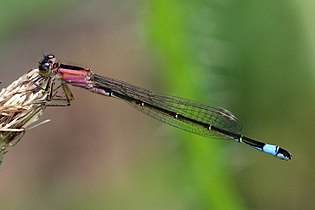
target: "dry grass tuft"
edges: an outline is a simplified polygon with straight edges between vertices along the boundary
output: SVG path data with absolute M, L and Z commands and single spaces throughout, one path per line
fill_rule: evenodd
M 40 116 L 43 112 L 46 106 L 46 101 L 48 92 L 45 90 L 49 82 L 48 78 L 44 77 L 40 75 L 38 69 L 33 69 L 16 80 L 6 88 L 3 88 L 0 93 L 0 165 L 2 162 L 4 153 L 6 153 L 8 148 L 13 146 L 17 144 L 21 139 L 26 131 L 41 124 L 34 125 L 34 123 L 38 120 Z M 34 126 L 30 126 L 33 124 Z

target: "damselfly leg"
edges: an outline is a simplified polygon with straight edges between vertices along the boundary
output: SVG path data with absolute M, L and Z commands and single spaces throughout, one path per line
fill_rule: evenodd
M 55 87 L 55 81 L 54 79 L 51 83 L 51 85 L 49 88 L 48 92 L 49 92 L 48 96 L 46 100 L 46 105 L 49 106 L 61 106 L 59 107 L 69 106 L 71 105 L 71 101 L 74 100 L 74 97 L 69 87 L 65 82 L 61 81 L 60 84 Z
M 48 77 L 48 81 L 44 89 L 46 90 L 47 96 L 45 100 L 44 101 L 34 102 L 32 103 L 37 103 L 42 104 L 46 106 L 53 106 L 62 107 L 69 106 L 71 105 L 71 101 L 75 99 L 68 85 L 63 81 L 57 80 L 56 78 Z M 60 83 L 58 84 L 56 86 L 56 83 Z M 40 76 L 43 77 L 45 76 Z

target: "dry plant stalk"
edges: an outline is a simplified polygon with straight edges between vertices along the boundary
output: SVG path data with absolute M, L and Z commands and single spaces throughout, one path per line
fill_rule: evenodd
M 7 149 L 17 144 L 21 139 L 27 130 L 28 130 L 40 124 L 31 127 L 32 124 L 38 120 L 40 116 L 43 112 L 46 106 L 46 102 L 47 96 L 49 91 L 45 91 L 50 82 L 49 78 L 40 75 L 38 69 L 33 69 L 28 72 L 15 81 L 6 88 L 3 88 L 0 93 L 0 165 L 2 162 L 4 153 L 6 153 Z

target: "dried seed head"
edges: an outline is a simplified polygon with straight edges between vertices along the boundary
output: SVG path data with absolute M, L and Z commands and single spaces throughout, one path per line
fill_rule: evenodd
M 6 152 L 8 147 L 13 146 L 22 138 L 26 130 L 30 129 L 30 125 L 37 121 L 44 110 L 46 106 L 46 101 L 48 92 L 46 90 L 50 83 L 50 79 L 39 74 L 38 69 L 32 69 L 27 73 L 23 75 L 18 79 L 13 82 L 7 88 L 3 88 L 0 93 L 0 165 L 3 158 L 3 154 Z

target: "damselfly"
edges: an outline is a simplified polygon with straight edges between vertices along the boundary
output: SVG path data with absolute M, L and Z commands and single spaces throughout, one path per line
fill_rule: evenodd
M 119 80 L 97 75 L 88 68 L 58 63 L 54 55 L 50 54 L 45 56 L 38 66 L 40 73 L 44 76 L 61 81 L 61 85 L 66 97 L 67 105 L 70 105 L 70 101 L 74 98 L 67 84 L 84 88 L 93 92 L 110 97 L 121 99 L 125 101 L 138 110 L 160 121 L 183 130 L 206 137 L 211 137 L 229 139 L 249 146 L 263 152 L 285 160 L 290 160 L 292 156 L 288 151 L 276 145 L 267 144 L 247 137 L 240 134 L 241 125 L 237 118 L 230 112 L 222 108 L 217 108 L 188 100 L 182 98 L 157 94 L 143 88 L 138 87 Z

